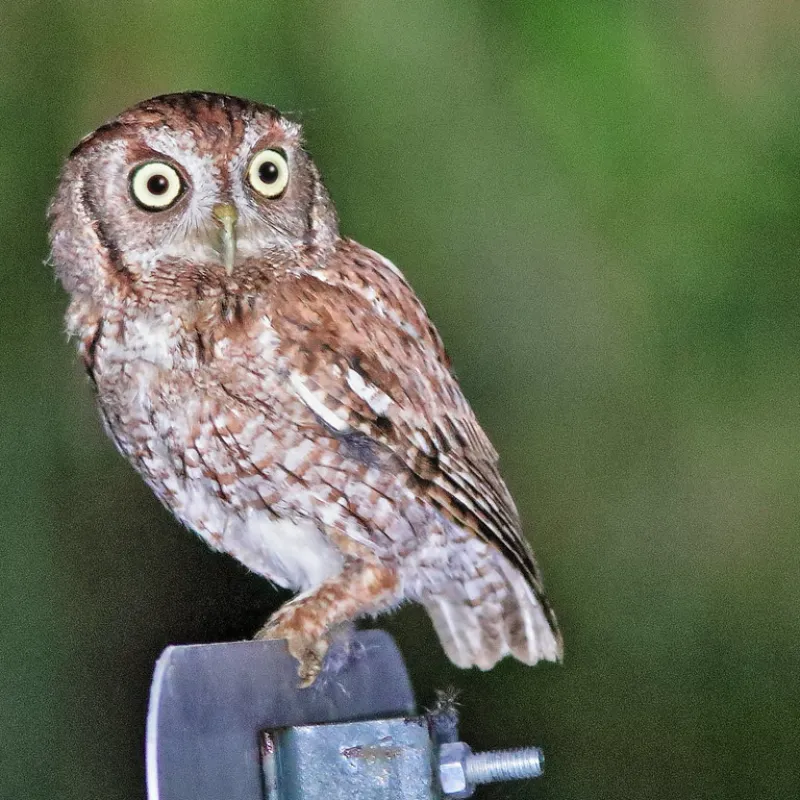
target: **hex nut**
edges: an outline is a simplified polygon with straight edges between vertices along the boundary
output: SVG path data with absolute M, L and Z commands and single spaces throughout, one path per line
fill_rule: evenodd
M 463 742 L 455 742 L 453 743 L 443 743 L 440 748 L 439 755 L 438 775 L 443 793 L 447 796 L 458 799 L 471 797 L 474 787 L 468 784 L 466 776 L 466 758 L 473 753 L 471 748 Z

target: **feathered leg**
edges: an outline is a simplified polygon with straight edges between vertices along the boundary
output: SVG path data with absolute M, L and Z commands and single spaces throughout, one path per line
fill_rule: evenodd
M 399 600 L 399 580 L 395 570 L 374 562 L 359 560 L 350 560 L 339 574 L 325 581 L 317 587 L 293 599 L 280 608 L 254 638 L 259 639 L 286 639 L 289 653 L 297 660 L 301 687 L 307 687 L 313 684 L 320 671 L 331 641 L 332 628 L 368 613 L 376 613 L 391 607 Z

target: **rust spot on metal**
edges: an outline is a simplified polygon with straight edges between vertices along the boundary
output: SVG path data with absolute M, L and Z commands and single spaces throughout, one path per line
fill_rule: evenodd
M 261 753 L 262 759 L 266 757 L 271 756 L 275 753 L 275 744 L 271 735 L 267 733 L 264 733 L 261 739 Z
M 356 745 L 356 746 L 345 748 L 341 750 L 341 755 L 350 759 L 362 759 L 372 762 L 396 758 L 402 754 L 402 747 L 396 746 L 391 746 L 369 745 L 368 746 Z

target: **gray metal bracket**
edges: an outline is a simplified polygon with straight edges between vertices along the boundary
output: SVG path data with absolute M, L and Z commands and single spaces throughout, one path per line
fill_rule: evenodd
M 284 642 L 268 641 L 168 647 L 157 662 L 152 685 L 146 735 L 146 771 L 148 800 L 437 800 L 445 796 L 457 800 L 470 797 L 477 785 L 494 781 L 536 777 L 542 773 L 543 755 L 536 747 L 477 754 L 457 738 L 458 716 L 452 699 L 443 694 L 432 713 L 418 715 L 402 657 L 390 635 L 373 629 L 355 634 L 354 658 L 344 659 L 340 671 L 324 673 L 311 688 L 299 689 L 295 661 L 288 655 Z
M 263 793 L 260 734 L 263 730 L 381 717 L 409 716 L 416 713 L 413 693 L 401 655 L 390 635 L 379 630 L 356 632 L 356 642 L 362 653 L 333 678 L 327 680 L 320 688 L 299 689 L 295 662 L 280 641 L 256 641 L 168 647 L 157 661 L 151 689 L 146 735 L 146 771 L 148 800 L 261 800 Z

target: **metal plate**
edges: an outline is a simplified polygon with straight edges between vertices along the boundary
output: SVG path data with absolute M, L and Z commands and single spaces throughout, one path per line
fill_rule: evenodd
M 157 662 L 151 688 L 146 735 L 146 765 L 148 800 L 260 800 L 263 796 L 259 747 L 261 730 L 303 725 L 415 714 L 414 698 L 403 660 L 392 638 L 383 631 L 372 630 L 355 633 L 362 654 L 319 688 L 299 689 L 295 662 L 288 654 L 284 642 L 268 641 L 168 647 Z

